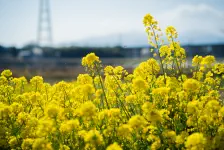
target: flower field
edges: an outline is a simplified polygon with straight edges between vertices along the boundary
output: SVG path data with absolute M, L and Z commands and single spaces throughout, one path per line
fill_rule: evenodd
M 195 56 L 192 60 L 192 65 L 191 76 L 182 73 L 185 68 L 186 56 L 185 51 L 177 40 L 178 34 L 174 27 L 171 26 L 167 27 L 165 32 L 168 42 L 164 44 L 162 32 L 158 25 L 158 23 L 150 14 L 146 14 L 143 20 L 149 43 L 153 47 L 151 50 L 155 57 L 141 63 L 134 69 L 133 73 L 129 73 L 121 66 L 103 66 L 99 58 L 92 52 L 82 59 L 82 64 L 86 71 L 86 74 L 79 74 L 75 82 L 68 82 L 62 81 L 52 85 L 45 82 L 41 76 L 35 76 L 29 81 L 24 77 L 15 78 L 10 70 L 5 70 L 1 73 L 0 80 L 0 149 L 27 150 L 79 150 L 86 149 L 90 150 L 94 149 L 98 150 L 147 149 L 151 150 L 162 149 L 186 149 L 190 150 L 219 149 L 224 149 L 224 108 L 223 103 L 222 88 L 224 76 L 224 64 L 214 62 L 216 57 L 210 56 Z

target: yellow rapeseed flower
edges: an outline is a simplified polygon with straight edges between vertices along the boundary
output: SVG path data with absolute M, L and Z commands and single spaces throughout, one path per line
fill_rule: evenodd
M 88 117 L 89 118 L 90 116 L 90 118 L 96 115 L 96 106 L 90 101 L 88 101 L 83 104 L 82 105 L 80 109 L 80 112 L 81 116 Z
M 78 126 L 80 125 L 78 120 L 77 119 L 75 120 L 69 120 L 62 123 L 60 127 L 60 131 L 63 133 L 70 133 L 74 130 L 80 127 Z
M 1 76 L 7 77 L 8 78 L 12 76 L 12 74 L 11 70 L 7 69 L 3 71 L 2 70 Z
M 200 82 L 194 79 L 187 79 L 183 84 L 183 89 L 187 91 L 197 92 L 195 91 L 199 90 L 200 86 Z
M 146 90 L 147 86 L 147 85 L 146 81 L 140 78 L 136 78 L 138 79 L 134 79 L 133 82 L 133 88 L 137 90 Z
M 204 150 L 206 142 L 206 140 L 203 135 L 202 133 L 193 133 L 193 134 L 187 137 L 187 141 L 185 142 L 185 146 L 187 149 L 188 150 L 197 150 L 195 149 L 200 150 Z
M 97 146 L 103 144 L 103 137 L 100 133 L 99 131 L 95 130 L 90 130 L 89 133 L 88 131 L 84 137 L 85 142 L 92 144 Z
M 193 57 L 192 62 L 192 66 L 195 66 L 200 65 L 203 59 L 203 58 L 204 57 L 200 56 L 197 55 Z
M 147 123 L 143 116 L 137 115 L 133 116 L 132 116 L 129 121 L 128 124 L 134 129 L 139 129 L 144 127 Z
M 34 139 L 28 138 L 26 139 L 24 139 L 22 143 L 22 149 L 24 150 L 28 150 L 32 149 L 32 144 L 33 146 Z
M 100 63 L 99 57 L 94 54 L 96 53 L 91 53 L 87 54 L 85 57 L 83 57 L 82 61 L 82 65 L 88 67 L 93 68 L 94 67 L 96 63 Z
M 156 22 L 153 17 L 154 16 L 149 15 L 151 14 L 147 14 L 144 16 L 143 23 L 145 26 L 149 26 L 155 23 L 156 23 Z
M 124 124 L 120 126 L 119 126 L 117 130 L 117 135 L 123 138 L 128 138 L 126 139 L 130 138 L 132 130 L 131 126 L 128 124 Z
M 48 105 L 45 110 L 45 114 L 46 113 L 48 117 L 53 118 L 57 117 L 58 116 L 60 112 L 60 108 L 56 105 L 54 104 L 50 104 L 52 105 Z
M 168 26 L 166 29 L 166 33 L 168 40 L 172 41 L 174 39 L 178 37 L 178 34 L 176 30 L 173 26 Z
M 215 57 L 210 55 L 207 56 L 202 59 L 202 60 L 201 64 L 204 65 L 208 65 L 208 66 L 212 65 L 215 61 Z
M 53 150 L 52 145 L 51 147 L 51 143 L 49 143 L 46 139 L 42 138 L 37 138 L 39 139 L 35 139 L 33 144 L 32 147 L 33 150 Z
M 106 150 L 122 150 L 122 148 L 116 143 L 112 143 L 114 144 L 109 145 Z

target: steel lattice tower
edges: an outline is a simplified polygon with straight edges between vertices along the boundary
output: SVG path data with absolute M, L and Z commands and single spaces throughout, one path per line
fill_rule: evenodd
M 37 42 L 39 46 L 52 46 L 52 33 L 51 24 L 50 11 L 50 7 L 49 0 L 39 0 L 40 4 L 39 5 L 39 15 L 37 37 Z

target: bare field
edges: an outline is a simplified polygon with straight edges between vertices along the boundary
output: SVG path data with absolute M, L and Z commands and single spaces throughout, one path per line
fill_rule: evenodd
M 52 58 L 34 58 L 32 59 L 1 59 L 0 64 L 0 69 L 1 71 L 5 69 L 11 69 L 12 71 L 16 77 L 23 76 L 27 77 L 28 79 L 34 76 L 38 75 L 43 76 L 46 81 L 51 82 L 56 82 L 61 80 L 72 81 L 70 80 L 75 80 L 79 73 L 85 73 L 84 69 L 81 65 L 81 58 L 75 58 L 71 59 L 59 58 L 58 59 Z M 109 65 L 116 66 L 120 65 L 122 66 L 130 72 L 132 72 L 135 67 L 140 63 L 143 61 L 147 60 L 149 58 L 102 58 L 101 61 L 104 66 Z M 186 64 L 186 68 L 189 68 L 185 72 L 189 72 L 191 64 L 191 59 L 193 58 L 188 58 Z M 224 60 L 223 58 L 219 58 L 216 62 L 223 62 Z

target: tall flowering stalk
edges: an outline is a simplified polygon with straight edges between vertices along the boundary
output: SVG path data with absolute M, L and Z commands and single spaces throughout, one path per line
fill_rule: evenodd
M 160 47 L 163 43 L 163 41 L 161 39 L 162 34 L 161 30 L 158 25 L 158 23 L 154 18 L 154 17 L 149 14 L 147 14 L 144 16 L 143 23 L 145 27 L 145 30 L 148 36 L 148 40 L 149 44 L 157 50 L 161 66 L 163 75 L 164 75 L 164 81 L 166 81 L 165 77 L 165 73 L 164 64 L 163 64 L 159 49 Z
M 91 75 L 93 77 L 97 75 L 98 75 L 101 87 L 102 88 L 105 101 L 106 105 L 108 109 L 110 108 L 109 105 L 106 95 L 106 93 L 102 79 L 101 74 L 101 64 L 100 66 L 101 60 L 100 62 L 99 57 L 98 57 L 93 53 L 88 54 L 86 57 L 83 57 L 82 62 L 82 64 Z

